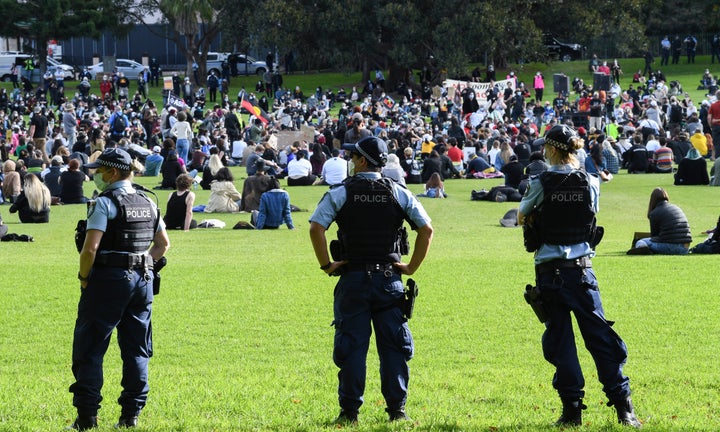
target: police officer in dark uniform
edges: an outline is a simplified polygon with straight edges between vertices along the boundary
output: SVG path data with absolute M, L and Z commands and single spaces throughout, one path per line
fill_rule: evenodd
M 433 235 L 430 219 L 422 206 L 410 191 L 379 174 L 387 159 L 387 146 L 383 140 L 372 136 L 342 147 L 352 153 L 352 164 L 355 174 L 339 185 L 332 187 L 322 198 L 310 219 L 310 237 L 321 269 L 328 275 L 340 275 L 334 294 L 334 320 L 335 332 L 333 360 L 340 369 L 338 390 L 341 412 L 335 423 L 356 423 L 359 409 L 363 402 L 366 373 L 366 358 L 373 323 L 380 362 L 382 392 L 386 402 L 390 421 L 408 420 L 405 410 L 409 377 L 408 360 L 413 357 L 414 345 L 401 305 L 404 294 L 401 274 L 412 275 L 419 267 L 427 254 Z M 410 263 L 401 263 L 402 244 L 406 242 L 403 237 L 403 220 L 407 220 L 417 234 Z M 329 256 L 325 233 L 334 220 L 338 226 L 338 251 L 332 243 L 333 259 Z
M 160 64 L 157 58 L 153 57 L 150 61 L 149 67 L 150 67 L 151 76 L 150 83 L 151 85 L 156 87 L 159 85 L 160 69 Z
M 113 330 L 117 328 L 117 338 L 123 363 L 122 390 L 118 402 L 121 406 L 121 414 L 117 427 L 135 427 L 140 412 L 145 405 L 148 392 L 148 361 L 152 354 L 151 316 L 153 297 L 153 265 L 169 249 L 169 241 L 163 221 L 152 201 L 134 189 L 130 181 L 131 169 L 131 157 L 126 151 L 109 147 L 95 161 L 85 167 L 97 169 L 93 179 L 101 193 L 88 211 L 86 236 L 80 254 L 79 277 L 81 291 L 74 333 L 72 364 L 75 383 L 70 386 L 78 416 L 70 428 L 78 430 L 85 430 L 97 427 L 97 413 L 100 407 L 103 378 L 102 364 Z
M 542 339 L 544 357 L 557 368 L 552 382 L 563 403 L 562 415 L 555 425 L 563 426 L 582 425 L 584 378 L 578 360 L 570 313 L 574 314 L 586 345 L 596 364 L 598 377 L 609 400 L 608 406 L 615 406 L 619 423 L 639 428 L 641 424 L 635 414 L 630 395 L 629 379 L 623 375 L 622 369 L 627 359 L 627 350 L 624 342 L 611 327 L 612 323 L 605 319 L 597 282 L 591 261 L 598 236 L 595 224 L 595 215 L 598 211 L 599 179 L 579 169 L 579 164 L 573 153 L 584 145 L 570 126 L 558 125 L 551 128 L 544 139 L 544 152 L 551 167 L 548 171 L 532 178 L 525 196 L 519 205 L 518 223 L 525 226 L 525 239 L 527 250 L 535 252 L 536 285 L 540 293 L 546 329 Z

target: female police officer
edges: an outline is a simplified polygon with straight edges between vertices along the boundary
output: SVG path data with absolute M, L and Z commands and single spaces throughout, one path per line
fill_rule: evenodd
M 342 147 L 351 152 L 355 175 L 329 190 L 322 198 L 310 219 L 310 237 L 321 270 L 330 275 L 341 274 L 335 289 L 334 310 L 335 340 L 333 358 L 340 370 L 338 392 L 341 411 L 336 423 L 355 423 L 363 400 L 366 372 L 366 359 L 371 331 L 371 320 L 375 329 L 377 346 L 380 362 L 381 386 L 390 420 L 408 420 L 405 410 L 409 372 L 407 362 L 413 355 L 413 341 L 400 304 L 404 294 L 401 274 L 411 275 L 418 269 L 427 254 L 431 241 L 433 232 L 428 215 L 412 193 L 388 178 L 381 177 L 380 171 L 387 158 L 386 143 L 377 137 L 366 137 L 353 144 L 347 144 Z M 398 245 L 402 240 L 397 238 L 405 218 L 417 232 L 412 256 L 409 263 L 401 263 Z M 325 233 L 333 221 L 337 222 L 341 251 L 330 260 Z
M 137 423 L 137 418 L 146 402 L 148 390 L 148 361 L 152 354 L 151 331 L 151 315 L 153 296 L 153 262 L 159 260 L 169 248 L 169 241 L 164 224 L 153 202 L 143 195 L 136 192 L 129 179 L 131 174 L 131 157 L 122 149 L 108 148 L 87 168 L 97 168 L 93 179 L 101 193 L 88 212 L 86 237 L 81 251 L 78 277 L 82 286 L 74 335 L 72 361 L 72 369 L 76 382 L 70 386 L 78 416 L 70 428 L 81 430 L 97 427 L 97 413 L 100 407 L 103 380 L 102 363 L 113 329 L 117 328 L 117 338 L 123 363 L 122 390 L 118 402 L 121 406 L 121 415 L 117 427 L 134 427 Z
M 562 401 L 563 411 L 556 425 L 581 425 L 582 421 L 584 379 L 577 356 L 570 312 L 574 313 L 587 348 L 595 361 L 599 379 L 609 400 L 608 406 L 614 405 L 620 423 L 639 428 L 641 424 L 636 417 L 630 397 L 629 379 L 621 372 L 627 357 L 626 345 L 605 319 L 596 279 L 590 259 L 594 255 L 595 235 L 595 215 L 598 211 L 599 179 L 580 170 L 574 151 L 582 147 L 582 142 L 569 126 L 558 125 L 549 130 L 544 140 L 544 150 L 551 167 L 547 172 L 532 178 L 526 194 L 520 203 L 518 216 L 520 224 L 525 224 L 526 246 L 535 253 L 536 282 L 544 308 L 546 330 L 542 339 L 543 352 L 546 359 L 557 368 L 552 382 Z

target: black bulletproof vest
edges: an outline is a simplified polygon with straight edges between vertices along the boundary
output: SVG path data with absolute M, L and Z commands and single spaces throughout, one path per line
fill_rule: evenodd
M 595 226 L 595 218 L 591 198 L 588 174 L 580 170 L 576 170 L 569 173 L 545 172 L 540 175 L 540 181 L 543 187 L 544 199 L 538 215 L 538 227 L 541 237 L 542 243 L 558 245 L 568 245 L 591 241 Z
M 356 176 L 346 180 L 344 184 L 347 194 L 347 200 L 338 213 L 336 219 L 338 226 L 338 237 L 342 245 L 346 259 L 353 263 L 388 263 L 400 261 L 400 253 L 398 245 L 399 233 L 405 214 L 393 195 L 393 180 L 386 178 L 371 180 Z
M 133 253 L 142 253 L 147 251 L 153 239 L 159 216 L 154 210 L 149 199 L 142 193 L 127 194 L 118 189 L 114 189 L 100 195 L 111 199 L 117 208 L 117 216 L 108 222 L 106 231 L 102 237 L 99 247 L 100 250 L 122 251 Z

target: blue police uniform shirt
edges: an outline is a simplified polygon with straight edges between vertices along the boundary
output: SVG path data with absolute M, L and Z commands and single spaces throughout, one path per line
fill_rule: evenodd
M 558 245 L 542 244 L 535 254 L 535 265 L 557 259 L 571 260 L 587 256 L 594 257 L 595 253 L 587 241 L 582 243 L 567 245 Z M 525 195 L 519 205 L 519 211 L 526 216 L 531 214 L 537 205 L 538 205 L 544 200 L 544 192 L 540 181 L 539 176 L 532 177 Z M 599 179 L 593 175 L 589 175 L 590 194 L 594 213 L 597 214 L 599 210 Z M 574 168 L 570 165 L 554 165 L 549 168 L 550 172 L 570 173 Z
M 87 230 L 95 229 L 106 233 L 107 227 L 107 221 L 117 218 L 117 207 L 110 198 L 101 196 L 96 199 L 94 205 L 88 213 L 87 224 Z M 110 184 L 106 191 L 117 189 L 121 189 L 126 193 L 135 193 L 135 189 L 132 186 L 130 181 L 126 180 L 121 180 Z M 160 218 L 156 232 L 160 232 L 165 230 L 165 224 L 162 218 Z M 157 211 L 155 204 L 150 201 L 153 208 Z
M 317 223 L 321 225 L 326 229 L 331 225 L 339 211 L 347 200 L 346 187 L 334 187 L 324 194 L 309 221 Z M 431 222 L 430 217 L 420 203 L 410 191 L 398 185 L 393 183 L 393 188 L 394 194 L 400 206 L 419 229 Z M 376 180 L 381 178 L 381 174 L 376 172 L 363 172 L 355 174 L 356 176 Z

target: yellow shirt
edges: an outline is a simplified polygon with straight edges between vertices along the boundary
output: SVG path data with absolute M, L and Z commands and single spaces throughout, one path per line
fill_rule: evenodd
M 707 138 L 703 134 L 698 132 L 694 134 L 690 137 L 690 141 L 695 148 L 699 151 L 702 156 L 704 156 L 708 154 Z
M 421 149 L 421 153 L 423 153 L 430 154 L 434 147 L 435 147 L 435 143 L 434 142 L 430 140 L 431 141 L 423 141 L 422 144 Z

